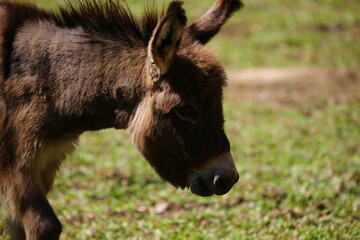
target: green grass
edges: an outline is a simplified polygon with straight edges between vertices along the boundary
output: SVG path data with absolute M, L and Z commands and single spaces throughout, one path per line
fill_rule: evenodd
M 210 239 L 349 239 L 360 239 L 360 102 L 336 105 L 328 104 L 320 108 L 312 107 L 310 112 L 299 108 L 285 108 L 235 102 L 226 97 L 225 106 L 226 128 L 240 174 L 240 181 L 229 194 L 220 197 L 202 198 L 193 195 L 187 190 L 177 190 L 160 179 L 132 145 L 125 131 L 110 130 L 88 133 L 82 136 L 79 148 L 63 165 L 49 199 L 64 226 L 63 239 Z M 234 17 L 210 46 L 228 67 L 239 68 L 258 66 L 296 66 L 300 65 L 355 68 L 360 65 L 359 18 L 360 1 L 356 0 L 305 0 L 301 1 L 269 0 L 245 1 L 247 7 Z M 195 8 L 191 0 L 186 2 L 190 20 L 201 14 L 214 1 L 197 1 Z M 142 0 L 128 0 L 129 5 L 139 11 Z M 36 1 L 45 6 L 54 8 L 53 1 Z M 4 226 L 0 220 L 0 240 L 4 238 Z M 6 211 L 2 208 L 0 212 L 0 219 L 4 219 Z
M 297 109 L 264 108 L 259 106 L 226 103 L 225 108 L 227 123 L 227 131 L 232 142 L 232 148 L 240 174 L 241 180 L 229 194 L 222 197 L 202 198 L 194 196 L 188 191 L 176 190 L 159 179 L 148 165 L 130 144 L 126 135 L 117 131 L 106 131 L 88 134 L 83 137 L 79 150 L 67 161 L 51 196 L 51 200 L 65 227 L 64 239 L 315 239 L 360 239 L 360 104 L 330 105 L 320 110 L 314 110 L 310 116 Z M 166 203 L 169 209 L 161 214 L 155 213 L 159 203 Z
M 305 114 L 299 109 L 284 109 L 226 102 L 225 106 L 226 126 L 240 175 L 240 181 L 229 194 L 220 197 L 202 198 L 193 195 L 187 190 L 177 190 L 160 179 L 130 143 L 126 134 L 122 131 L 109 130 L 84 134 L 79 149 L 67 160 L 59 174 L 54 189 L 50 195 L 50 200 L 64 226 L 63 239 L 272 239 L 360 239 L 360 103 L 332 105 Z M 162 204 L 167 210 L 160 210 Z

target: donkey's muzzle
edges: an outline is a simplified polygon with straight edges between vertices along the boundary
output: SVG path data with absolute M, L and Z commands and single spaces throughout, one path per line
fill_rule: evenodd
M 239 179 L 239 175 L 236 169 L 234 164 L 230 152 L 214 159 L 210 169 L 193 173 L 191 177 L 190 186 L 191 191 L 195 194 L 201 196 L 210 196 L 214 194 L 218 195 L 222 195 L 227 193 Z

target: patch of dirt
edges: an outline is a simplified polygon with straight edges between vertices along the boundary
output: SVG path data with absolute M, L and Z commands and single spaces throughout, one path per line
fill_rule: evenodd
M 360 101 L 360 70 L 333 70 L 313 68 L 254 68 L 238 71 L 228 71 L 229 84 L 228 91 L 231 99 L 244 102 L 256 102 L 264 104 L 272 104 L 284 106 L 303 106 L 330 102 L 335 103 L 354 101 Z

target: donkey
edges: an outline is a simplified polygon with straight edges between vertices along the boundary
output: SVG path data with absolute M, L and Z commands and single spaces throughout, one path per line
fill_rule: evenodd
M 239 176 L 230 152 L 230 145 L 224 130 L 222 103 L 223 88 L 226 84 L 226 74 L 214 55 L 204 46 L 220 29 L 230 16 L 243 6 L 240 0 L 217 0 L 207 13 L 189 25 L 180 1 L 172 1 L 166 10 L 159 14 L 149 7 L 141 18 L 135 18 L 121 1 L 111 0 L 102 1 L 78 0 L 75 4 L 69 2 L 56 13 L 43 10 L 29 3 L 0 0 L 0 194 L 10 213 L 10 239 L 24 239 L 33 240 L 58 239 L 63 228 L 46 197 L 53 185 L 55 173 L 66 156 L 74 150 L 80 134 L 84 132 L 108 128 L 127 129 L 134 144 L 162 178 L 176 187 L 189 188 L 193 193 L 201 196 L 220 195 L 227 193 L 238 180 Z

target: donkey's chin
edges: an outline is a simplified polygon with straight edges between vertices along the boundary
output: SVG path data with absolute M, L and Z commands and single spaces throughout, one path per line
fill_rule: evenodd
M 205 183 L 201 181 L 200 183 L 192 184 L 190 185 L 190 189 L 193 194 L 204 197 L 212 196 L 214 194 L 212 190 L 207 187 Z
M 198 195 L 203 197 L 212 196 L 214 193 L 214 189 L 211 184 L 211 180 L 208 174 L 204 173 L 193 173 L 190 179 L 190 189 L 193 194 Z

